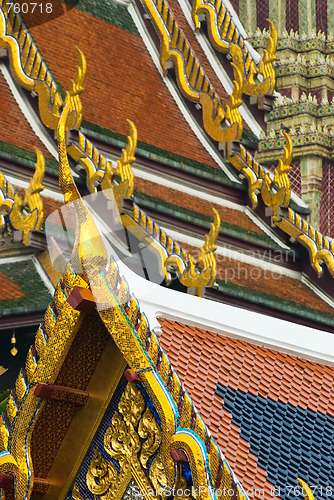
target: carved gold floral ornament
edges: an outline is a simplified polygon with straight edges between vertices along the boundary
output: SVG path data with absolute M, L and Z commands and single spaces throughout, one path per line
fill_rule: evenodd
M 120 399 L 117 410 L 112 417 L 110 425 L 105 433 L 103 455 L 97 448 L 90 463 L 86 476 L 86 483 L 89 491 L 95 495 L 101 495 L 101 500 L 120 500 L 132 478 L 142 494 L 144 498 L 159 499 L 163 497 L 163 491 L 167 484 L 167 479 L 162 462 L 160 447 L 162 442 L 161 428 L 150 410 L 146 405 L 143 396 L 136 385 L 128 383 Z M 72 495 L 73 500 L 82 500 L 78 485 L 75 485 Z M 178 489 L 186 488 L 186 483 L 182 475 L 182 471 L 179 471 Z M 151 457 L 155 458 L 149 464 Z M 114 466 L 116 461 L 119 467 Z M 179 495 L 179 499 L 184 497 Z

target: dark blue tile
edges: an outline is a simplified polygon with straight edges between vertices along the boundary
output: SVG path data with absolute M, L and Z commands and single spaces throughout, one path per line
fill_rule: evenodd
M 233 390 L 218 384 L 217 393 L 224 398 L 224 408 L 232 414 L 232 420 L 240 429 L 241 437 L 250 442 L 251 452 L 258 457 L 258 465 L 268 472 L 268 481 L 281 490 L 280 498 L 284 500 L 291 500 L 297 498 L 293 490 L 284 487 L 294 485 L 298 488 L 297 477 L 301 477 L 308 483 L 318 488 L 334 485 L 334 418 L 308 409 L 306 410 L 266 398 Z M 227 401 L 234 401 L 233 407 Z

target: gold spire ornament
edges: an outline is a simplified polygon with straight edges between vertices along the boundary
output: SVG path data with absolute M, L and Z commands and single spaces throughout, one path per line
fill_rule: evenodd
M 171 266 L 177 274 L 181 283 L 185 286 L 191 288 L 197 288 L 197 295 L 202 297 L 202 288 L 205 286 L 212 286 L 216 280 L 217 270 L 216 260 L 214 254 L 216 247 L 215 245 L 219 232 L 221 220 L 217 210 L 213 208 L 215 217 L 209 232 L 205 237 L 205 242 L 200 252 L 200 259 L 196 262 L 193 257 L 189 254 L 189 261 L 188 266 L 185 270 L 179 257 L 180 256 L 172 255 L 165 260 L 165 265 L 166 273 Z
M 43 154 L 35 147 L 37 158 L 35 166 L 35 172 L 23 197 L 19 194 L 15 192 L 14 188 L 8 183 L 4 176 L 0 172 L 0 196 L 3 198 L 0 201 L 0 213 L 2 217 L 2 232 L 5 228 L 5 223 L 2 214 L 7 212 L 10 223 L 16 231 L 22 231 L 23 235 L 22 240 L 25 245 L 28 245 L 28 236 L 31 231 L 41 229 L 44 219 L 43 202 L 39 193 L 44 189 L 43 182 L 45 171 L 45 160 Z M 28 213 L 24 215 L 23 210 L 28 208 Z
M 96 274 L 106 267 L 108 259 L 106 249 L 98 229 L 93 219 L 84 203 L 76 186 L 71 172 L 66 149 L 66 125 L 69 113 L 71 112 L 71 96 L 67 93 L 65 102 L 65 106 L 58 124 L 58 132 L 57 136 L 58 140 L 59 166 L 59 184 L 64 196 L 64 200 L 66 204 L 73 202 L 77 219 L 77 224 L 76 239 L 72 253 L 71 262 L 78 275 L 88 282 L 90 273 Z
M 261 191 L 261 195 L 266 206 L 273 208 L 275 218 L 279 207 L 288 207 L 290 202 L 291 192 L 290 182 L 288 174 L 291 170 L 291 166 L 293 145 L 291 137 L 284 131 L 283 132 L 286 142 L 286 147 L 284 147 L 284 158 L 279 160 L 279 164 L 274 173 L 274 178 L 273 181 L 269 173 L 265 174 Z M 277 191 L 274 191 L 276 185 Z

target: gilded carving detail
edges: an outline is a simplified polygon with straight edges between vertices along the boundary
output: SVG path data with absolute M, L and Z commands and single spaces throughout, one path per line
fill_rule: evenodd
M 227 158 L 232 165 L 237 169 L 241 176 L 243 176 L 247 179 L 248 183 L 248 193 L 252 203 L 252 208 L 255 209 L 258 203 L 258 198 L 257 196 L 260 191 L 262 187 L 263 180 L 265 175 L 265 172 L 261 165 L 250 155 L 242 145 L 240 145 L 240 150 L 236 151 L 231 151 L 231 146 L 229 143 L 227 150 Z
M 276 53 L 278 37 L 276 28 L 272 22 L 268 20 L 271 30 L 267 47 L 261 60 L 258 67 L 256 64 L 222 0 L 193 0 L 192 15 L 196 30 L 200 30 L 200 17 L 204 15 L 206 16 L 210 41 L 217 50 L 231 55 L 233 61 L 234 75 L 235 79 L 238 79 L 236 72 L 239 71 L 241 76 L 240 86 L 243 93 L 253 96 L 261 96 L 267 94 L 272 94 L 275 88 L 275 72 L 272 64 L 276 57 Z M 261 75 L 264 80 L 255 82 L 254 79 L 257 75 Z
M 216 248 L 215 244 L 219 233 L 220 225 L 220 217 L 217 211 L 213 208 L 215 216 L 214 222 L 211 225 L 210 232 L 206 235 L 204 244 L 201 249 L 200 258 L 197 263 L 191 255 L 188 256 L 188 265 L 186 268 L 182 265 L 182 261 L 176 255 L 170 255 L 165 261 L 165 266 L 168 271 L 169 266 L 173 266 L 173 269 L 177 272 L 180 282 L 187 287 L 196 287 L 200 297 L 202 294 L 202 287 L 207 286 L 211 286 L 214 284 L 217 272 L 216 261 L 214 254 Z M 202 270 L 199 269 L 201 265 Z
M 87 485 L 90 491 L 95 495 L 103 495 L 115 481 L 117 475 L 117 471 L 115 467 L 108 461 L 101 457 L 101 455 L 97 449 L 88 470 L 87 475 Z
M 276 225 L 292 238 L 300 243 L 308 250 L 311 264 L 320 278 L 324 272 L 323 265 L 325 263 L 332 277 L 334 277 L 334 246 L 330 240 L 317 231 L 309 224 L 290 208 L 286 209 L 279 209 L 277 217 L 273 218 L 274 225 Z
M 274 173 L 274 177 L 273 181 L 269 173 L 265 173 L 261 191 L 261 195 L 264 202 L 268 207 L 273 207 L 274 216 L 276 216 L 279 207 L 288 207 L 289 205 L 291 193 L 290 182 L 288 174 L 291 170 L 292 152 L 292 142 L 291 138 L 287 133 L 283 131 L 286 141 L 286 147 L 284 147 L 284 158 L 279 160 L 279 164 Z M 276 187 L 276 192 L 272 189 Z
M 8 52 L 12 74 L 18 83 L 27 90 L 38 96 L 38 106 L 41 119 L 44 125 L 53 130 L 57 128 L 61 109 L 64 104 L 61 96 L 57 89 L 56 85 L 27 29 L 20 18 L 19 14 L 15 13 L 13 8 L 8 7 L 14 4 L 8 0 L 2 0 L 0 8 L 0 50 L 5 48 Z M 79 96 L 83 89 L 83 82 L 85 77 L 86 65 L 84 56 L 78 48 L 80 61 L 77 69 L 77 73 L 70 87 L 70 92 L 73 113 L 70 114 L 66 129 L 75 128 L 79 128 L 82 120 L 81 106 Z
M 65 203 L 75 202 L 75 206 L 78 225 L 78 231 L 76 231 L 76 239 L 71 259 L 72 265 L 85 280 L 89 282 L 88 274 L 92 273 L 95 274 L 106 267 L 107 263 L 107 253 L 98 229 L 91 215 L 83 202 L 73 179 L 68 160 L 66 145 L 66 125 L 69 114 L 71 111 L 71 96 L 67 93 L 65 108 L 62 113 L 58 126 L 58 142 L 59 164 L 59 185 L 63 192 Z
M 215 242 L 219 232 L 220 224 L 219 215 L 214 208 L 215 217 L 214 221 L 211 225 L 210 231 L 206 238 L 200 254 L 200 258 L 197 263 L 194 258 L 169 236 L 155 223 L 134 203 L 132 216 L 125 214 L 121 215 L 122 222 L 125 227 L 140 240 L 146 240 L 148 244 L 152 245 L 160 257 L 161 267 L 161 274 L 165 275 L 166 283 L 170 284 L 172 280 L 172 271 L 176 271 L 181 283 L 186 286 L 197 287 L 199 295 L 203 286 L 212 286 L 215 280 L 216 274 L 216 262 L 214 254 L 215 248 Z
M 204 128 L 210 137 L 219 143 L 242 138 L 242 119 L 238 108 L 242 103 L 241 99 L 242 89 L 242 77 L 239 68 L 235 68 L 235 87 L 226 107 L 224 107 L 219 97 L 213 88 L 182 31 L 179 27 L 166 1 L 156 0 L 144 0 L 143 3 L 155 26 L 161 40 L 160 64 L 166 75 L 170 64 L 174 64 L 178 84 L 181 91 L 188 100 L 201 105 Z M 225 130 L 221 126 L 225 124 Z
M 45 163 L 44 156 L 36 147 L 37 162 L 35 166 L 35 172 L 25 193 L 23 199 L 7 181 L 4 176 L 0 173 L 0 207 L 1 229 L 3 232 L 6 228 L 6 223 L 3 214 L 4 212 L 8 213 L 8 219 L 15 230 L 22 231 L 23 235 L 22 240 L 25 245 L 28 245 L 28 236 L 31 231 L 36 230 L 40 230 L 42 226 L 44 217 L 43 208 L 43 203 L 39 193 L 45 188 L 42 184 L 45 171 Z M 27 215 L 22 214 L 26 207 L 29 211 Z
M 57 322 L 53 324 L 53 330 L 49 329 L 49 338 L 44 340 L 46 344 L 37 363 L 32 348 L 28 354 L 25 367 L 25 380 L 21 371 L 16 385 L 17 393 L 16 398 L 12 395 L 8 402 L 6 410 L 7 419 L 2 418 L 0 424 L 0 473 L 6 473 L 11 472 L 15 474 L 15 493 L 17 499 L 30 498 L 32 493 L 34 475 L 31 460 L 29 446 L 29 436 L 33 431 L 38 411 L 43 402 L 34 396 L 35 382 L 54 383 L 56 369 L 63 354 L 69 339 L 80 325 L 82 314 L 72 308 L 66 301 L 57 318 Z M 81 278 L 74 276 L 73 286 L 88 286 Z M 45 317 L 46 325 L 49 320 Z M 9 429 L 6 422 L 10 423 Z
M 147 466 L 147 462 L 150 457 L 154 454 L 159 447 L 161 442 L 161 431 L 150 409 L 148 407 L 144 413 L 142 418 L 139 423 L 138 430 L 138 434 L 141 438 L 146 440 L 143 444 L 140 455 L 140 461 L 142 465 L 146 470 Z
M 110 460 L 101 456 L 100 452 L 96 450 L 89 466 L 86 478 L 87 488 L 95 495 L 101 495 L 103 500 L 121 498 L 132 476 L 141 490 L 148 492 L 160 484 L 167 484 L 161 460 L 161 455 L 157 454 L 148 471 L 149 480 L 144 471 L 148 466 L 147 462 L 157 451 L 161 444 L 162 437 L 160 428 L 150 409 L 146 407 L 144 399 L 139 390 L 134 384 L 129 383 L 121 397 L 118 407 L 118 411 L 113 415 L 111 422 L 104 436 L 104 450 L 106 454 L 119 464 L 119 472 Z M 79 489 L 76 485 L 72 495 L 73 499 L 80 498 Z M 154 494 L 152 498 L 157 498 Z
M 273 179 L 253 157 L 240 145 L 240 151 L 231 151 L 231 146 L 228 147 L 228 159 L 233 166 L 243 175 L 247 178 L 249 185 L 249 195 L 252 201 L 253 210 L 257 205 L 257 196 L 260 192 L 265 205 L 273 209 L 272 223 L 278 227 L 293 239 L 301 244 L 308 250 L 312 267 L 315 269 L 320 277 L 323 273 L 323 265 L 325 263 L 330 273 L 334 278 L 334 246 L 331 241 L 316 230 L 289 207 L 291 192 L 290 183 L 288 175 L 291 169 L 292 153 L 292 141 L 289 135 L 284 132 L 286 140 L 286 146 L 284 149 L 284 155 L 274 173 Z
M 137 143 L 137 129 L 132 121 L 128 120 L 130 128 L 130 133 L 127 139 L 127 146 L 122 151 L 121 157 L 118 161 L 115 169 L 110 161 L 106 160 L 85 136 L 82 132 L 78 132 L 78 143 L 74 142 L 67 147 L 67 151 L 70 156 L 84 167 L 87 176 L 86 179 L 87 187 L 91 193 L 95 193 L 99 184 L 107 198 L 109 190 L 112 189 L 113 196 L 118 204 L 122 199 L 131 197 L 134 189 L 134 175 L 131 167 L 135 159 L 135 154 Z M 115 176 L 120 176 L 120 183 L 115 186 Z

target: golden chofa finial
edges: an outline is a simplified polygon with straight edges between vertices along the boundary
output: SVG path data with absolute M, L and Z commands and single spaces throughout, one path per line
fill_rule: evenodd
M 43 202 L 40 193 L 44 188 L 43 182 L 45 171 L 45 160 L 43 154 L 35 147 L 37 158 L 35 166 L 35 172 L 23 197 L 19 193 L 15 193 L 14 189 L 7 181 L 0 171 L 0 222 L 3 222 L 0 231 L 4 230 L 6 226 L 2 217 L 2 212 L 7 212 L 11 224 L 15 230 L 22 231 L 22 241 L 27 246 L 30 232 L 40 230 L 42 226 L 44 218 L 43 209 Z M 28 213 L 22 212 L 28 207 Z
M 288 207 L 290 202 L 291 192 L 290 182 L 288 174 L 291 170 L 291 167 L 293 146 L 291 137 L 284 131 L 283 131 L 286 141 L 286 147 L 284 147 L 284 158 L 279 160 L 279 165 L 275 168 L 274 177 L 273 181 L 269 173 L 265 174 L 261 191 L 262 198 L 266 206 L 273 207 L 274 216 L 275 218 L 279 207 Z M 278 189 L 275 193 L 272 188 L 276 185 Z
M 65 106 L 59 121 L 58 128 L 59 177 L 59 184 L 64 196 L 64 200 L 66 204 L 73 203 L 77 221 L 76 238 L 71 258 L 71 262 L 75 272 L 88 282 L 90 277 L 106 267 L 108 260 L 107 252 L 99 231 L 89 211 L 81 197 L 75 183 L 71 172 L 66 149 L 66 127 L 67 119 L 71 109 L 70 95 L 67 93 L 65 102 Z
M 197 295 L 202 297 L 202 289 L 206 286 L 213 286 L 217 273 L 216 259 L 214 253 L 216 249 L 216 242 L 219 232 L 221 220 L 217 210 L 213 207 L 214 215 L 214 220 L 211 224 L 210 232 L 205 237 L 205 242 L 200 251 L 200 258 L 198 262 L 195 261 L 193 257 L 189 255 L 188 265 L 186 269 L 183 262 L 178 255 L 172 254 L 164 262 L 167 277 L 167 271 L 170 266 L 175 270 L 181 283 L 188 288 L 197 288 Z

